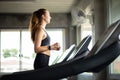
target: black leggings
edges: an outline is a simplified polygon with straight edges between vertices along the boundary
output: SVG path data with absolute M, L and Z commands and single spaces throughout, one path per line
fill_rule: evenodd
M 49 56 L 42 53 L 38 53 L 36 56 L 34 63 L 34 67 L 35 71 L 37 69 L 43 68 L 48 66 L 49 62 Z

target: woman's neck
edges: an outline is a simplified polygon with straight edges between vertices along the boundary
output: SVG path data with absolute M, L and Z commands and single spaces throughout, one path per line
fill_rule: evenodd
M 44 22 L 43 21 L 41 25 L 43 29 L 44 27 L 44 30 L 47 24 Z

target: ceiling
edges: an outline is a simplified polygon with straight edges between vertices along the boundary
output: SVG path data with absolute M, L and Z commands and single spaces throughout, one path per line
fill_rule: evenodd
M 49 10 L 50 12 L 55 13 L 69 13 L 74 5 L 75 5 L 78 0 L 0 0 L 0 13 L 31 13 L 36 10 L 40 8 L 45 8 Z

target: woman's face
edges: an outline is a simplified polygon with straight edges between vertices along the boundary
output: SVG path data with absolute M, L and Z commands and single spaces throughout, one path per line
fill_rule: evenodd
M 50 23 L 51 17 L 49 11 L 45 11 L 47 12 L 45 13 L 43 19 L 47 24 Z

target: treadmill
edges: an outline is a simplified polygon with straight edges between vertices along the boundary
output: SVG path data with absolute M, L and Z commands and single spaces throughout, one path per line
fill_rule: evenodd
M 96 43 L 88 54 L 83 58 L 79 57 L 79 56 L 73 59 L 71 59 L 67 61 L 59 63 L 56 64 L 42 69 L 36 70 L 30 70 L 26 71 L 16 72 L 10 74 L 4 75 L 0 78 L 0 80 L 56 80 L 64 78 L 75 75 L 85 72 L 98 72 L 105 68 L 106 67 L 117 58 L 120 54 L 120 42 L 118 38 L 118 37 L 120 33 L 120 20 L 119 20 L 114 23 L 107 29 Z
M 78 58 L 82 57 L 81 58 L 84 57 L 88 54 L 89 50 L 88 47 L 92 38 L 92 37 L 93 36 L 89 35 L 85 37 L 76 48 L 74 52 L 70 55 L 66 56 L 66 58 L 62 61 L 65 61 L 76 58 L 76 57 L 80 57 Z
M 73 53 L 76 47 L 75 43 L 74 45 L 73 43 L 68 49 L 63 52 L 63 54 L 62 54 L 55 59 L 52 63 L 51 65 L 55 65 L 54 64 L 62 62 L 64 58 L 68 56 Z
M 83 57 L 88 54 L 85 53 L 89 51 L 88 47 L 91 40 L 91 35 L 89 35 L 84 38 L 83 39 L 79 44 L 77 47 L 75 44 L 73 44 L 68 48 L 70 49 L 68 49 L 59 57 L 54 60 L 53 63 L 54 64 L 61 62 L 65 62 L 66 61 L 74 58 L 78 56 L 81 57 L 79 56 Z

